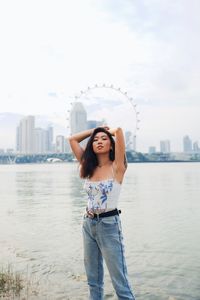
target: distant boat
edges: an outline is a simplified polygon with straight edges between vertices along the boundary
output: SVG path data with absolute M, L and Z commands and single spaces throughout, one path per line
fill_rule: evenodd
M 58 158 L 47 158 L 47 162 L 52 163 L 63 162 L 63 160 Z

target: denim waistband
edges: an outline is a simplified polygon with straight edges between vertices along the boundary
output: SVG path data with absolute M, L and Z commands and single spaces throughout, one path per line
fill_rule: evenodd
M 99 218 L 97 219 L 101 218 L 113 216 L 118 215 L 121 213 L 121 210 L 116 209 L 106 212 L 104 212 L 99 214 L 88 212 L 87 213 L 86 217 L 93 218 L 91 219 Z

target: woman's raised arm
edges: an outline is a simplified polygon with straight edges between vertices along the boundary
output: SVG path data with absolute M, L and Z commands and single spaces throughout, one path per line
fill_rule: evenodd
M 126 164 L 125 147 L 125 141 L 123 131 L 119 126 L 118 128 L 112 129 L 109 130 L 109 131 L 115 138 L 115 161 L 116 171 L 123 174 L 125 172 L 126 168 Z
M 81 147 L 80 142 L 84 140 L 92 134 L 94 129 L 90 129 L 85 131 L 77 133 L 73 135 L 68 138 L 71 148 L 75 156 L 79 162 L 81 162 L 82 154 L 83 156 L 84 149 Z

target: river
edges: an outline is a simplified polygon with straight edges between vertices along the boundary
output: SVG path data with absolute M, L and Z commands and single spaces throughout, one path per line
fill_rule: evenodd
M 0 165 L 0 265 L 4 266 L 10 264 L 16 270 L 25 275 L 32 285 L 27 293 L 28 299 L 51 300 L 87 300 L 87 284 L 84 271 L 83 262 L 81 227 L 86 200 L 82 187 L 83 183 L 78 177 L 78 169 L 76 163 L 50 164 Z M 121 217 L 125 244 L 125 252 L 130 280 L 137 300 L 200 300 L 200 163 L 139 163 L 137 164 L 129 164 L 122 189 L 119 207 L 122 211 Z M 105 277 L 105 299 L 116 299 L 108 272 L 106 268 Z

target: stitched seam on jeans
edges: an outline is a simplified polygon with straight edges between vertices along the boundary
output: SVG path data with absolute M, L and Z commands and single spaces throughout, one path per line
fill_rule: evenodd
M 122 259 L 123 268 L 123 272 L 126 282 L 127 286 L 129 289 L 131 294 L 132 294 L 134 300 L 134 297 L 130 286 L 125 272 L 125 264 L 124 253 L 123 249 L 121 236 L 119 227 L 119 223 L 118 225 L 118 232 L 119 236 L 120 244 Z
M 101 293 L 100 288 L 100 250 L 99 248 L 98 255 L 98 282 L 99 288 L 98 286 L 99 291 L 99 295 L 100 295 L 100 291 Z

